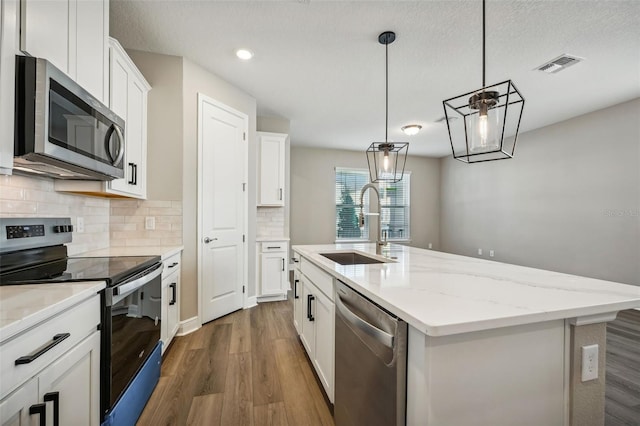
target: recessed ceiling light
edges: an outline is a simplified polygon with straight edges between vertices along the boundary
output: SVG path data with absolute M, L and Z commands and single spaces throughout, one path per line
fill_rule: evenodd
M 255 54 L 251 51 L 247 49 L 238 49 L 236 52 L 236 56 L 240 59 L 244 60 L 248 60 L 252 58 L 254 55 Z
M 401 129 L 406 135 L 411 136 L 416 135 L 422 128 L 422 126 L 418 124 L 408 124 L 410 125 L 403 126 Z

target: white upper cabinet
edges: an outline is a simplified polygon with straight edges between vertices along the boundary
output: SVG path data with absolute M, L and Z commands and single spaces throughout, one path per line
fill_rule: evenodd
M 125 163 L 125 178 L 113 180 L 109 184 L 110 192 L 137 198 L 146 198 L 146 164 L 147 142 L 147 93 L 151 88 L 138 69 L 115 38 L 110 40 L 110 108 L 117 114 L 125 119 L 125 138 L 126 144 Z
M 124 158 L 125 174 L 124 178 L 106 182 L 61 180 L 55 181 L 55 189 L 59 191 L 88 193 L 93 195 L 112 196 L 121 196 L 142 199 L 146 199 L 147 145 L 147 105 L 148 91 L 152 88 L 116 39 L 109 38 L 110 73 L 109 88 L 109 108 L 125 120 L 125 154 Z
M 107 104 L 108 67 L 109 0 L 20 0 L 21 17 L 20 48 L 24 52 L 32 56 L 47 59 L 55 66 L 67 74 L 103 103 Z
M 259 167 L 259 185 L 260 189 L 259 194 L 258 206 L 285 206 L 285 158 L 286 142 L 289 135 L 274 133 L 258 132 L 259 148 L 260 152 Z

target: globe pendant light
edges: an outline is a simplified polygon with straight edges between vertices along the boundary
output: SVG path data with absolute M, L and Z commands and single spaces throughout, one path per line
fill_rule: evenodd
M 373 142 L 366 151 L 371 182 L 398 182 L 402 180 L 404 172 L 409 143 L 403 142 L 393 142 L 388 140 L 388 45 L 392 43 L 395 39 L 395 32 L 387 31 L 380 34 L 378 38 L 379 43 L 385 45 L 385 133 L 385 142 Z
M 454 158 L 467 163 L 490 161 L 509 158 L 513 157 L 524 104 L 524 99 L 510 79 L 487 87 L 485 81 L 485 0 L 482 1 L 482 88 L 478 90 L 445 100 L 443 104 L 448 131 Z M 455 118 L 463 118 L 454 122 Z

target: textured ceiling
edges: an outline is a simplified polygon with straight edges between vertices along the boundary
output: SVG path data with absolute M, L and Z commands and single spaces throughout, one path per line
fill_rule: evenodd
M 384 140 L 384 47 L 376 41 L 380 31 L 395 30 L 398 39 L 389 46 L 389 139 L 410 142 L 410 154 L 444 156 L 451 152 L 444 124 L 434 122 L 443 115 L 442 100 L 477 89 L 481 86 L 481 1 L 251 1 L 131 1 L 111 0 L 111 34 L 127 48 L 184 56 L 206 68 L 257 98 L 258 114 L 290 118 L 292 144 L 363 150 L 372 142 Z M 528 131 L 640 96 L 640 1 L 504 1 L 487 1 L 487 85 L 511 78 L 526 99 L 521 129 Z M 534 68 L 564 53 L 586 58 L 582 62 L 556 74 L 544 74 Z M 408 123 L 420 123 L 424 129 L 416 136 L 406 137 L 399 128 Z M 233 53 L 241 46 L 256 52 L 253 61 L 241 62 Z

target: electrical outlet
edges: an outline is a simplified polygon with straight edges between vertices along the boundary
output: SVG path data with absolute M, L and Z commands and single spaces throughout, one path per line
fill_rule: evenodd
M 582 376 L 581 381 L 583 382 L 596 379 L 598 378 L 598 355 L 599 347 L 596 343 L 595 345 L 582 346 Z
M 428 243 L 428 249 L 432 249 L 432 243 Z
M 492 257 L 494 257 L 495 252 L 493 251 L 495 250 L 490 250 L 489 252 L 489 256 Z
M 84 223 L 84 218 L 82 217 L 77 217 L 76 224 L 76 231 L 79 233 L 83 233 L 85 232 Z
M 145 217 L 145 229 L 148 230 L 154 230 L 155 228 L 155 217 L 151 217 Z
M 483 252 L 481 248 L 478 248 L 477 252 L 479 256 L 482 256 Z

